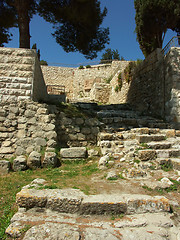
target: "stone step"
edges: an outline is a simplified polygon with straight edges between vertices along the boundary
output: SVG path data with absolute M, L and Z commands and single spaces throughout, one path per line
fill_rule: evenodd
M 156 154 L 157 158 L 167 158 L 176 157 L 174 158 L 180 157 L 180 149 L 158 149 L 157 151 L 156 149 Z
M 123 110 L 106 110 L 108 111 L 103 111 L 97 112 L 97 117 L 100 118 L 113 118 L 117 117 L 128 118 L 134 118 L 138 116 L 139 116 L 137 112 L 133 111 L 125 110 L 121 111 Z
M 167 124 L 162 122 L 159 122 L 155 120 L 154 121 L 147 119 L 142 119 L 144 120 L 137 118 L 139 119 L 134 118 L 130 118 L 116 117 L 111 117 L 107 118 L 103 118 L 99 120 L 104 123 L 110 130 L 110 128 L 115 131 L 117 131 L 115 130 L 121 127 L 125 127 L 130 129 L 132 128 L 136 128 L 140 127 L 140 128 L 144 127 L 155 128 L 159 128 L 164 129 L 162 128 L 167 128 Z
M 57 240 L 55 239 L 92 240 L 117 240 L 121 239 L 126 240 L 163 240 L 167 239 L 172 240 L 178 240 L 180 235 L 180 229 L 178 225 L 177 227 L 175 214 L 169 213 L 151 213 L 131 215 L 127 217 L 122 215 L 109 217 L 81 215 L 60 213 L 45 209 L 36 208 L 25 211 L 21 209 L 12 217 L 10 226 L 6 230 L 6 234 L 13 239 L 17 238 L 22 240 L 22 235 L 24 240 L 35 239 L 41 240 L 46 239 Z
M 16 202 L 18 206 L 28 209 L 37 207 L 50 209 L 50 210 L 67 213 L 76 213 L 88 215 L 99 215 L 126 214 L 138 214 L 150 212 L 170 212 L 170 205 L 168 199 L 164 197 L 160 196 L 156 196 L 152 197 L 147 195 L 124 194 L 120 195 L 111 194 L 111 195 L 106 194 L 94 195 L 86 195 L 79 190 L 75 189 L 67 189 L 63 190 L 59 189 L 55 190 L 48 189 L 48 190 L 24 189 L 16 195 Z
M 171 148 L 172 144 L 171 142 L 166 141 L 163 141 L 159 142 L 151 142 L 147 143 L 147 147 L 151 149 L 167 149 Z
M 160 134 L 155 134 L 147 135 L 149 134 L 146 134 L 142 135 L 136 135 L 136 139 L 140 142 L 138 143 L 146 143 L 154 141 L 164 141 L 166 139 L 166 135 Z

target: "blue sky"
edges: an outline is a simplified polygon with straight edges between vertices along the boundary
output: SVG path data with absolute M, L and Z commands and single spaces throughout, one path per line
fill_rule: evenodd
M 139 45 L 136 39 L 135 28 L 135 17 L 134 0 L 101 0 L 102 7 L 106 6 L 108 10 L 108 14 L 105 18 L 102 27 L 110 27 L 110 44 L 105 48 L 118 49 L 120 56 L 122 56 L 127 60 L 145 59 L 139 47 Z M 57 44 L 55 40 L 51 34 L 53 32 L 52 25 L 46 22 L 38 16 L 34 16 L 31 22 L 30 26 L 31 42 L 31 46 L 36 43 L 41 52 L 41 59 L 45 60 L 51 65 L 56 65 L 57 63 L 64 64 L 74 64 L 85 65 L 91 62 L 81 54 L 77 53 L 65 53 L 61 46 Z M 18 29 L 11 29 L 14 36 L 12 41 L 5 45 L 8 47 L 13 47 L 17 48 L 19 46 L 19 42 Z M 164 44 L 165 44 L 171 39 L 174 34 L 169 30 L 165 39 Z M 105 50 L 99 53 L 97 58 L 91 61 L 99 61 L 101 57 Z

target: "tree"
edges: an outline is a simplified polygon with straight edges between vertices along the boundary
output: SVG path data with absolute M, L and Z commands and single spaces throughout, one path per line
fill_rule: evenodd
M 118 51 L 117 49 L 115 50 L 111 50 L 111 48 L 109 48 L 105 50 L 105 53 L 103 53 L 101 59 L 101 63 L 111 63 L 113 59 L 114 60 L 120 60 L 120 56 Z M 123 56 L 122 58 L 121 56 L 121 60 L 124 60 Z
M 88 58 L 93 59 L 91 58 L 97 57 L 97 52 L 102 50 L 109 41 L 109 28 L 100 28 L 101 23 L 102 25 L 103 20 L 107 13 L 107 9 L 105 7 L 102 12 L 100 6 L 100 1 L 96 0 L 51 0 L 53 1 L 45 0 L 3 0 L 11 9 L 15 10 L 20 34 L 20 47 L 26 48 L 30 48 L 30 43 L 29 24 L 33 14 L 38 14 L 42 17 L 48 22 L 52 23 L 53 27 L 56 31 L 52 34 L 56 39 L 57 43 L 61 45 L 66 52 L 73 52 L 78 51 L 83 54 Z
M 0 47 L 3 47 L 4 45 L 4 43 L 8 43 L 11 39 L 11 35 L 12 36 L 9 32 L 9 29 L 16 26 L 16 18 L 14 9 L 13 9 L 6 4 L 5 0 L 1 0 L 0 3 Z M 7 17 L 8 15 L 8 19 Z
M 171 29 L 179 33 L 180 27 L 179 29 L 180 23 L 180 0 L 153 0 L 155 1 L 149 0 L 135 0 L 134 2 L 136 13 L 135 19 L 136 23 L 136 28 L 135 30 L 137 34 L 137 39 L 140 45 L 140 47 L 144 55 L 146 56 L 148 55 L 157 48 L 162 48 L 163 43 L 165 35 L 168 29 Z

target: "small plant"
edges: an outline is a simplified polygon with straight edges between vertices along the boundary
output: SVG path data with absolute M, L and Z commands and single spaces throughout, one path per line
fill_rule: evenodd
M 154 190 L 153 189 L 148 187 L 148 186 L 145 185 L 141 187 L 144 189 L 150 191 Z
M 118 177 L 121 179 L 125 179 L 122 174 L 121 172 Z
M 59 188 L 55 185 L 44 185 L 46 186 L 42 186 L 38 188 L 39 190 L 44 189 L 55 189 Z
M 112 177 L 108 178 L 108 180 L 113 181 L 118 180 L 118 177 Z
M 140 144 L 144 149 L 148 149 L 148 147 L 147 143 L 142 143 Z
M 87 65 L 86 68 L 91 68 L 91 65 Z
M 121 219 L 125 216 L 124 215 L 122 212 L 120 215 L 112 215 L 111 218 L 112 222 L 113 221 L 117 219 Z
M 115 92 L 118 92 L 119 90 L 119 86 L 116 86 L 115 88 Z
M 111 75 L 107 80 L 106 78 L 106 83 L 108 83 L 108 85 L 111 81 L 113 77 L 113 75 Z
M 132 81 L 133 75 L 133 70 L 135 69 L 136 65 L 136 63 L 132 61 L 130 62 L 129 63 L 125 69 L 124 72 L 125 81 L 128 83 L 130 83 Z
M 161 169 L 166 172 L 171 171 L 173 168 L 173 164 L 172 166 L 171 160 L 170 162 L 169 160 L 161 164 Z
M 139 164 L 140 162 L 140 160 L 136 159 L 135 158 L 134 163 L 135 163 Z
M 84 66 L 82 65 L 78 67 L 80 68 L 78 69 L 84 69 Z

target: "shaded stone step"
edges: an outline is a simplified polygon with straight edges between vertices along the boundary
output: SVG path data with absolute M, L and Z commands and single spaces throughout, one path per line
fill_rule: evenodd
M 170 212 L 170 206 L 169 202 L 167 198 L 161 196 L 157 196 L 153 197 L 146 195 L 133 195 L 127 194 L 117 195 L 113 194 L 109 195 L 105 194 L 97 195 L 90 195 L 88 196 L 84 194 L 79 190 L 75 189 L 71 189 L 61 190 L 60 189 L 54 190 L 49 190 L 24 189 L 16 195 L 16 199 L 17 205 L 24 208 L 28 209 L 36 207 L 46 208 L 55 211 L 67 213 L 75 213 L 92 215 L 97 214 L 97 215 L 118 214 L 132 214 L 137 213 L 137 214 L 149 212 Z
M 97 117 L 100 118 L 112 118 L 110 117 L 114 118 L 116 117 L 129 118 L 136 118 L 138 116 L 137 112 L 126 110 L 110 110 L 106 111 L 103 111 L 97 112 Z
M 172 143 L 170 142 L 162 141 L 160 142 L 151 142 L 147 143 L 147 147 L 153 149 L 169 149 L 172 145 Z
M 137 135 L 136 138 L 139 142 L 140 143 L 146 143 L 154 141 L 164 141 L 166 139 L 166 135 L 159 134 L 155 134 L 149 135 L 145 134 L 143 135 Z

